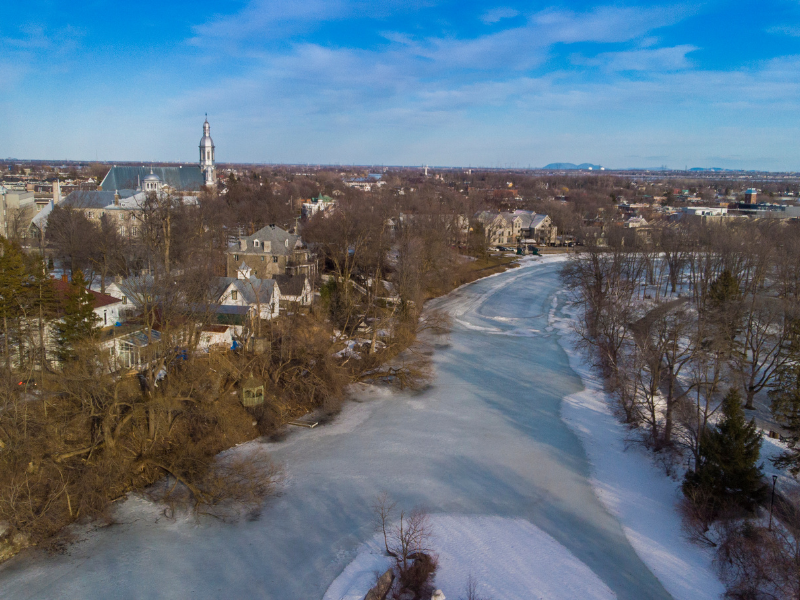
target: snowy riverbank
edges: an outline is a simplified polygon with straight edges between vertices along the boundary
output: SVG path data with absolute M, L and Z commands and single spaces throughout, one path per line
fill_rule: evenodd
M 627 445 L 628 430 L 612 413 L 609 399 L 603 390 L 602 382 L 581 351 L 576 349 L 577 337 L 572 328 L 574 316 L 566 309 L 557 317 L 557 296 L 550 313 L 550 325 L 560 333 L 562 346 L 569 357 L 570 366 L 582 379 L 585 389 L 565 398 L 562 409 L 562 418 L 581 439 L 592 467 L 591 482 L 599 499 L 620 521 L 626 536 L 638 554 L 676 600 L 712 600 L 720 597 L 725 591 L 713 568 L 713 552 L 688 542 L 682 531 L 678 505 L 681 484 L 671 479 L 653 463 L 652 455 L 635 444 Z

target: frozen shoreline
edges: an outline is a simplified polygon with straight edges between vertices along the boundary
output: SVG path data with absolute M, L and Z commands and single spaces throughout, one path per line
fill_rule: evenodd
M 676 600 L 712 600 L 720 597 L 726 590 L 713 569 L 713 553 L 688 541 L 683 534 L 681 519 L 677 509 L 680 495 L 680 484 L 666 476 L 652 461 L 652 456 L 636 445 L 626 446 L 627 428 L 614 415 L 600 379 L 581 351 L 576 349 L 577 335 L 570 329 L 575 315 L 556 316 L 556 298 L 548 321 L 559 334 L 559 342 L 569 358 L 570 367 L 580 376 L 586 389 L 565 398 L 562 407 L 562 419 L 580 437 L 592 467 L 591 483 L 598 498 L 620 521 L 626 536 L 637 553 Z

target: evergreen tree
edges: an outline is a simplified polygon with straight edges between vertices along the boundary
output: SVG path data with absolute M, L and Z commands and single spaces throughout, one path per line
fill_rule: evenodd
M 748 423 L 745 418 L 738 390 L 731 388 L 723 399 L 722 407 L 722 418 L 716 428 L 707 428 L 701 439 L 698 463 L 695 470 L 687 472 L 683 485 L 683 490 L 687 497 L 692 497 L 694 492 L 701 491 L 703 496 L 709 499 L 717 513 L 724 507 L 737 507 L 751 512 L 766 498 L 767 486 L 762 482 L 763 474 L 758 464 L 761 444 L 761 436 L 752 420 Z
M 5 364 L 7 372 L 11 370 L 10 358 L 11 352 L 10 347 L 11 327 L 20 314 L 20 296 L 26 277 L 23 253 L 18 246 L 0 237 L 0 316 L 2 320 L 4 343 Z
M 724 270 L 716 280 L 709 285 L 708 301 L 711 308 L 717 310 L 724 310 L 727 306 L 739 299 L 740 293 L 738 280 L 728 270 Z
M 65 362 L 73 358 L 75 349 L 81 342 L 93 339 L 96 335 L 99 318 L 93 311 L 94 298 L 87 288 L 87 284 L 81 271 L 77 270 L 71 282 L 65 298 L 64 310 L 65 314 L 61 322 L 57 327 L 58 347 L 59 360 Z
M 800 471 L 800 323 L 795 322 L 792 327 L 793 333 L 787 351 L 790 359 L 777 371 L 776 378 L 769 393 L 771 401 L 771 410 L 774 417 L 789 433 L 788 450 L 772 461 L 779 468 L 788 468 L 793 475 L 797 476 Z
M 736 338 L 739 331 L 741 316 L 741 296 L 738 280 L 728 270 L 724 270 L 717 279 L 713 281 L 709 287 L 706 299 L 706 306 L 703 316 L 710 326 L 711 338 L 706 342 L 709 343 L 725 356 L 729 357 L 736 352 L 737 346 Z

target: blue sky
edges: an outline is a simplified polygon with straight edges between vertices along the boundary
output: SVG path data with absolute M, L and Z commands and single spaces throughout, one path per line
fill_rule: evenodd
M 309 0 L 260 0 L 126 3 L 97 0 L 75 2 L 30 0 L 0 3 L 0 157 L 195 161 L 204 113 L 208 112 L 219 161 L 490 166 L 540 166 L 555 161 L 590 162 L 612 167 L 695 166 L 800 171 L 800 0 L 739 0 L 672 3 L 524 2 Z

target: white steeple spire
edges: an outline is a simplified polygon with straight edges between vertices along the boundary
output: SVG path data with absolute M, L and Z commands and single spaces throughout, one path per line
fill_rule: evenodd
M 216 181 L 215 170 L 215 147 L 210 135 L 210 125 L 208 122 L 206 113 L 206 118 L 203 127 L 203 136 L 201 139 L 199 147 L 200 153 L 200 157 L 199 166 L 204 175 L 205 183 L 206 186 L 214 185 Z

